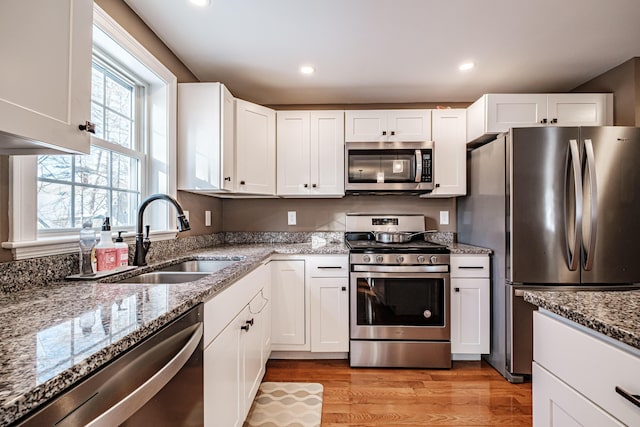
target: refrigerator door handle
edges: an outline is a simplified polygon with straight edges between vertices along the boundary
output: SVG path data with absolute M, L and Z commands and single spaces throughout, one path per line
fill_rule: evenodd
M 569 149 L 567 153 L 565 181 L 564 217 L 565 223 L 566 237 L 565 242 L 570 271 L 574 271 L 579 268 L 580 258 L 579 246 L 581 239 L 583 204 L 582 175 L 578 144 L 577 140 L 573 139 L 569 141 Z M 570 173 L 572 173 L 573 179 L 573 199 L 575 202 L 574 211 L 572 215 L 573 224 L 569 223 L 570 216 L 567 204 L 569 196 L 568 193 L 569 189 Z M 569 230 L 572 230 L 571 236 Z M 573 225 L 573 230 L 570 229 Z
M 597 227 L 598 210 L 597 183 L 595 167 L 595 158 L 593 148 L 593 144 L 591 139 L 584 139 L 585 145 L 586 159 L 587 167 L 585 172 L 588 172 L 589 180 L 590 215 L 590 223 L 588 247 L 584 249 L 585 253 L 584 264 L 584 269 L 587 271 L 591 270 L 593 266 L 593 261 L 595 254 L 595 247 Z

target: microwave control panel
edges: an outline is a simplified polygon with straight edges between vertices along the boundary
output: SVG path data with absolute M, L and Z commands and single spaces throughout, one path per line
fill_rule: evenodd
M 422 154 L 422 169 L 421 182 L 425 182 L 429 183 L 433 182 L 432 154 L 432 150 L 424 150 Z

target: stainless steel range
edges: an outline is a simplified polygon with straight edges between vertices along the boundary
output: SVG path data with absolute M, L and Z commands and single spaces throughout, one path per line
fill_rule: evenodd
M 423 215 L 347 214 L 345 241 L 350 250 L 350 366 L 355 367 L 396 367 L 451 368 L 449 289 L 449 252 L 448 247 L 424 241 L 425 223 Z

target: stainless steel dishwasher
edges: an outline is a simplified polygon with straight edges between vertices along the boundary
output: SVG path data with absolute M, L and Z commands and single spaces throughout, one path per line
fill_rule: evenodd
M 203 426 L 203 327 L 202 303 L 153 335 L 112 361 L 98 371 L 17 424 L 19 426 L 155 426 Z

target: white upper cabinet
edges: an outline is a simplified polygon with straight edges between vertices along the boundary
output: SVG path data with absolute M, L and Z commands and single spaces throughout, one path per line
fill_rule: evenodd
M 404 110 L 353 110 L 345 112 L 345 142 L 379 142 L 394 141 L 415 142 L 431 140 L 431 110 L 425 109 L 408 109 Z
M 601 126 L 613 124 L 613 94 L 566 93 L 564 94 L 485 94 L 470 106 L 467 110 L 467 141 L 472 142 L 479 142 L 490 139 L 496 134 L 504 132 L 513 127 L 522 127 L 556 125 L 561 126 Z
M 63 0 L 53 2 L 48 0 L 5 0 L 0 3 L 0 55 L 3 64 L 0 81 L 0 154 L 39 154 L 90 153 L 90 134 L 78 128 L 90 119 L 90 111 L 93 2 L 86 0 L 77 1 Z
M 225 86 L 219 83 L 183 83 L 178 85 L 178 141 L 180 148 L 178 152 L 178 189 L 196 191 L 233 191 L 234 147 L 234 98 Z
M 234 187 L 236 192 L 257 195 L 275 195 L 276 189 L 276 115 L 274 110 L 242 100 L 236 99 L 236 158 L 235 169 L 236 175 Z
M 288 197 L 342 197 L 344 193 L 344 111 L 278 111 L 277 116 L 277 195 Z
M 452 197 L 466 194 L 466 109 L 437 109 L 432 111 L 432 136 L 434 143 L 434 190 L 423 197 Z

